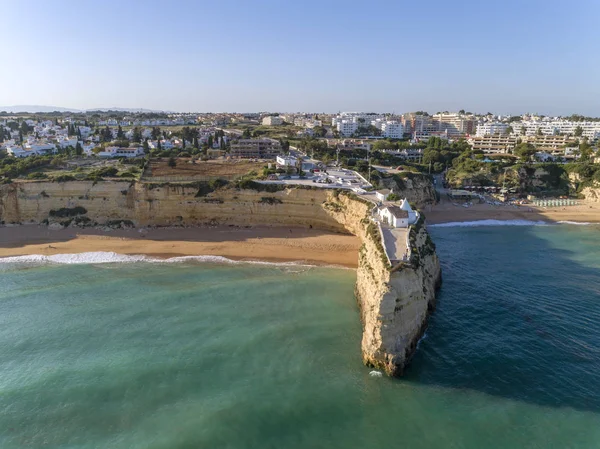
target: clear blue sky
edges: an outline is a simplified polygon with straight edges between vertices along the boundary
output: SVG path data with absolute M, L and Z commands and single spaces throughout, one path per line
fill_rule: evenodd
M 569 114 L 574 112 L 600 116 L 600 1 L 506 0 L 501 2 L 429 0 L 342 1 L 334 0 L 279 0 L 147 1 L 109 0 L 101 1 L 31 0 L 3 2 L 1 14 L 3 27 L 2 66 L 0 72 L 0 105 L 34 104 L 81 108 L 104 107 L 137 107 L 183 111 L 355 111 L 467 110 L 475 112 Z

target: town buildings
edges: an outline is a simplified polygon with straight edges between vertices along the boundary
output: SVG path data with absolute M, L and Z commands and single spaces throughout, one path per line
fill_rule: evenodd
M 281 153 L 281 145 L 279 141 L 272 139 L 264 138 L 266 139 L 240 139 L 231 143 L 230 153 L 231 157 L 238 158 L 267 159 L 273 159 Z

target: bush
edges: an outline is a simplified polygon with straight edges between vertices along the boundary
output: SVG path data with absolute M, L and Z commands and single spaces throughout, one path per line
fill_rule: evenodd
M 259 202 L 259 203 L 272 205 L 277 204 L 281 204 L 282 202 L 279 198 L 271 197 L 261 197 L 261 199 Z
M 61 175 L 54 177 L 53 180 L 55 182 L 61 183 L 71 181 L 75 181 L 76 179 L 76 178 L 70 175 Z
M 70 217 L 74 217 L 80 215 L 85 215 L 88 211 L 83 207 L 77 206 L 73 208 L 63 208 L 56 210 L 52 210 L 49 212 L 49 216 L 54 217 L 63 218 Z

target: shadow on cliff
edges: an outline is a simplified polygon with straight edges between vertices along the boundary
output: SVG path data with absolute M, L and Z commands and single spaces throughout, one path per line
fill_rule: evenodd
M 402 381 L 481 392 L 489 395 L 551 407 L 563 407 L 600 412 L 600 263 L 597 226 L 550 225 L 546 226 L 462 227 L 430 228 L 441 261 L 444 281 L 438 296 L 437 309 L 431 317 L 428 329 Z

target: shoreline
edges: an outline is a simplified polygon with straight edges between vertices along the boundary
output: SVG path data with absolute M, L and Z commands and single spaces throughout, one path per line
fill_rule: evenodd
M 238 262 L 294 263 L 321 266 L 336 266 L 355 269 L 358 265 L 358 252 L 361 241 L 355 236 L 302 228 L 256 226 L 243 228 L 226 226 L 186 228 L 140 228 L 110 231 L 94 228 L 67 228 L 59 230 L 51 230 L 45 225 L 19 225 L 0 228 L 0 258 L 37 255 L 46 256 L 103 252 L 114 253 L 127 256 L 146 256 L 165 260 L 175 257 L 191 257 L 218 256 Z
M 428 224 L 460 223 L 487 220 L 544 222 L 549 224 L 562 222 L 585 223 L 600 223 L 600 203 L 587 202 L 574 206 L 544 208 L 527 205 L 518 206 L 510 205 L 504 205 L 498 206 L 486 204 L 474 204 L 467 208 L 444 200 L 439 204 L 427 207 L 424 212 Z

